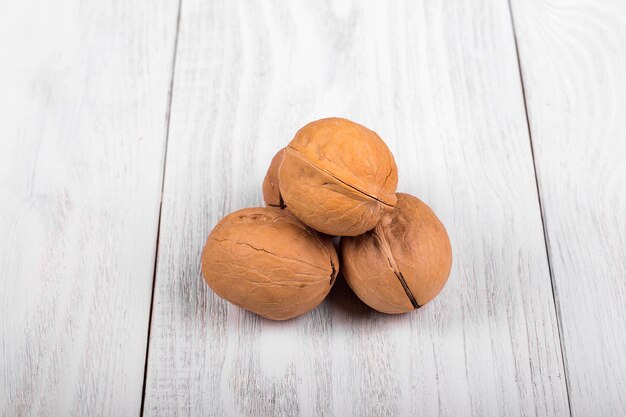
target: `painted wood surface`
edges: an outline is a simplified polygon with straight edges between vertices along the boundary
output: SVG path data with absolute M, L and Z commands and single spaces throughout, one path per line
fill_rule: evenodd
M 263 2 L 183 0 L 175 73 L 148 363 L 144 413 L 149 416 L 245 415 L 306 416 L 461 415 L 569 415 L 559 338 L 509 8 L 505 1 L 445 2 Z M 261 204 L 261 181 L 273 154 L 306 122 L 329 115 L 349 117 L 378 131 L 396 155 L 400 171 L 400 190 L 415 194 L 432 206 L 449 230 L 455 255 L 452 277 L 437 300 L 410 315 L 384 316 L 362 305 L 340 280 L 320 308 L 289 322 L 271 322 L 228 304 L 207 289 L 200 275 L 200 256 L 207 234 L 219 218 L 237 209 Z
M 133 416 L 140 412 L 163 165 L 167 113 L 178 1 L 53 1 L 28 0 L 3 2 L 0 17 L 0 235 L 0 416 Z
M 578 1 L 513 1 L 513 9 L 532 137 L 562 337 L 572 416 L 626 416 L 626 162 L 626 3 L 613 1 Z

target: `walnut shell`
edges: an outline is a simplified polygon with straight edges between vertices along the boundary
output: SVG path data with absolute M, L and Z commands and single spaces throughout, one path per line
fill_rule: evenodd
M 327 295 L 335 280 L 338 270 L 338 258 L 330 238 L 318 235 L 287 211 L 270 208 L 249 208 L 234 212 L 220 221 L 210 233 L 202 254 L 202 271 L 205 281 L 214 292 L 234 304 L 270 319 L 283 320 L 295 317 L 315 308 Z
M 278 173 L 281 194 L 290 211 L 306 224 L 316 230 L 330 235 L 343 236 L 355 236 L 373 228 L 385 213 L 396 205 L 397 169 L 393 155 L 377 134 L 361 125 L 342 118 L 327 118 L 310 123 L 300 129 L 286 148 L 284 158 Z
M 397 205 L 393 211 L 385 215 L 379 224 L 372 230 L 360 236 L 342 238 L 340 244 L 342 271 L 349 285 L 361 300 L 376 310 L 387 313 L 403 313 L 420 307 L 435 297 L 441 290 L 447 281 L 451 268 L 452 258 L 450 242 L 444 226 L 429 207 L 417 198 L 407 194 L 397 193 Z
M 263 186 L 262 186 L 264 201 L 267 207 L 274 207 L 282 209 L 287 208 L 280 192 L 279 185 L 278 172 L 284 158 L 285 152 L 285 147 L 276 153 L 272 160 L 269 168 L 264 179 Z

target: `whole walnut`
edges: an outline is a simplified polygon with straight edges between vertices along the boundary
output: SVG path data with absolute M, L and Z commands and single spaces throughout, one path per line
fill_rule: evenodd
M 214 292 L 234 304 L 270 319 L 283 320 L 295 317 L 315 308 L 327 295 L 335 280 L 338 270 L 338 258 L 330 238 L 318 235 L 287 211 L 271 208 L 249 208 L 234 212 L 220 221 L 210 233 L 202 254 L 202 271 L 205 281 Z
M 262 187 L 265 204 L 270 207 L 275 207 L 283 209 L 286 207 L 279 188 L 278 172 L 284 158 L 285 152 L 285 148 L 283 148 L 274 156 L 264 179 L 263 185 Z
M 445 285 L 451 269 L 452 258 L 450 242 L 445 228 L 430 208 L 417 198 L 407 194 L 397 193 L 397 206 L 394 210 L 384 215 L 380 223 L 372 230 L 360 236 L 342 238 L 340 244 L 342 271 L 349 285 L 361 300 L 376 310 L 387 313 L 403 313 L 420 307 L 435 297 Z
M 387 211 L 391 210 L 396 204 L 397 168 L 392 154 L 377 134 L 363 126 L 342 118 L 327 118 L 310 123 L 299 130 L 287 147 L 278 174 L 280 192 L 289 211 L 310 227 L 325 234 L 340 236 L 353 236 L 361 234 L 373 228 Z

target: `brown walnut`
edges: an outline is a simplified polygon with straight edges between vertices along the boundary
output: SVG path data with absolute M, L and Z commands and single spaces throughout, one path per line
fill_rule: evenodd
M 445 228 L 430 208 L 417 198 L 407 194 L 397 193 L 397 204 L 394 210 L 384 215 L 380 223 L 372 230 L 360 236 L 342 238 L 340 244 L 342 271 L 349 285 L 361 300 L 376 310 L 387 313 L 403 313 L 420 307 L 435 297 L 444 286 L 450 273 L 452 258 L 450 242 Z
M 278 173 L 280 192 L 288 209 L 307 225 L 320 232 L 338 236 L 356 236 L 373 228 L 385 213 L 396 205 L 397 168 L 392 154 L 377 134 L 363 126 L 342 118 L 328 118 L 309 123 L 298 131 L 285 150 L 284 158 Z
M 220 221 L 210 233 L 202 254 L 202 270 L 205 281 L 215 293 L 234 304 L 270 319 L 283 320 L 295 317 L 315 308 L 325 297 L 334 283 L 338 270 L 338 258 L 330 238 L 319 235 L 301 222 L 289 212 L 272 208 L 249 208 L 234 212 Z
M 266 206 L 270 207 L 274 207 L 282 209 L 287 208 L 282 197 L 279 187 L 278 172 L 284 158 L 285 152 L 285 147 L 276 153 L 272 160 L 263 182 L 262 191 L 263 189 L 263 195 Z

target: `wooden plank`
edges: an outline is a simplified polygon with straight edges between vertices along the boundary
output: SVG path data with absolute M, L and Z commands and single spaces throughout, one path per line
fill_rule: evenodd
M 144 410 L 149 416 L 244 415 L 366 416 L 399 415 L 543 415 L 569 415 L 557 327 L 510 16 L 507 2 L 315 2 L 261 2 L 184 0 L 175 77 Z M 261 205 L 261 181 L 273 154 L 306 122 L 329 115 L 349 117 L 372 128 L 388 141 L 400 168 L 400 189 L 420 196 L 440 215 L 452 238 L 455 262 L 450 282 L 436 301 L 409 315 L 386 316 L 365 308 L 340 281 L 325 303 L 313 312 L 289 322 L 273 323 L 230 305 L 207 289 L 200 275 L 200 255 L 207 235 L 219 218 L 241 207 Z
M 178 4 L 177 0 L 135 1 L 28 0 L 3 2 L 0 17 L 0 246 L 0 415 L 5 416 L 132 416 L 140 413 L 159 209 L 165 139 Z
M 626 76 L 626 3 L 610 1 L 514 1 L 513 10 L 532 136 L 562 338 L 572 416 L 609 416 L 626 415 L 626 193 Z

